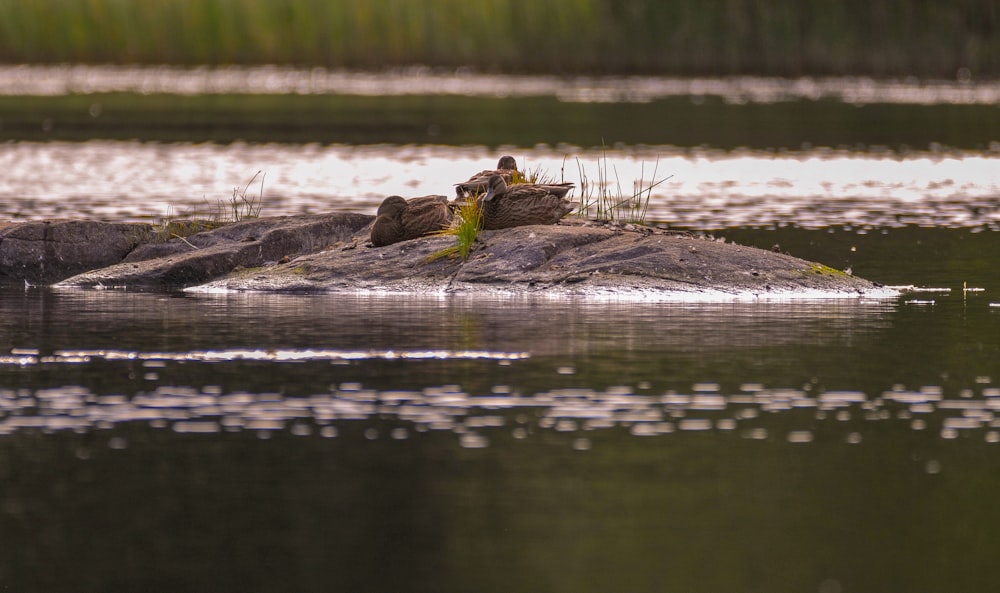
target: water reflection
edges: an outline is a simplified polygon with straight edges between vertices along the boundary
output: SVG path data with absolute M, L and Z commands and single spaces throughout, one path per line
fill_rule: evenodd
M 916 431 L 930 431 L 949 441 L 962 436 L 1000 443 L 1000 388 L 988 386 L 961 399 L 943 399 L 940 387 L 928 385 L 915 392 L 900 386 L 870 399 L 858 391 L 824 391 L 814 395 L 805 389 L 767 389 L 758 384 L 744 384 L 736 395 L 718 394 L 718 385 L 695 384 L 688 393 L 649 394 L 649 390 L 621 386 L 602 391 L 580 388 L 557 389 L 534 394 L 511 392 L 509 386 L 494 386 L 492 395 L 473 395 L 454 385 L 429 386 L 420 391 L 366 389 L 360 384 L 342 383 L 327 393 L 287 398 L 278 393 L 225 393 L 217 386 L 190 387 L 162 386 L 132 396 L 96 394 L 85 388 L 73 385 L 27 391 L 0 390 L 0 437 L 27 431 L 85 433 L 137 422 L 156 430 L 201 434 L 248 431 L 269 439 L 271 431 L 284 431 L 296 436 L 336 437 L 344 423 L 390 422 L 394 427 L 385 435 L 376 428 L 366 429 L 365 438 L 407 439 L 412 435 L 436 430 L 454 434 L 458 445 L 467 448 L 489 447 L 491 438 L 538 438 L 543 431 L 573 434 L 572 448 L 590 450 L 594 431 L 624 429 L 637 438 L 688 432 L 734 433 L 745 439 L 811 443 L 818 436 L 854 445 L 863 441 L 856 419 L 874 423 L 895 422 Z M 155 384 L 157 376 L 144 378 Z
M 588 300 L 584 298 L 549 299 L 543 296 L 484 297 L 453 295 L 336 294 L 332 295 L 212 294 L 156 294 L 128 292 L 30 289 L 0 292 L 0 331 L 10 337 L 15 353 L 33 352 L 32 364 L 62 364 L 65 357 L 92 356 L 108 360 L 135 359 L 179 360 L 186 353 L 194 361 L 210 359 L 208 352 L 230 352 L 211 362 L 265 359 L 269 362 L 332 361 L 359 351 L 370 354 L 359 358 L 388 359 L 387 353 L 423 352 L 442 353 L 443 358 L 476 358 L 469 352 L 504 353 L 533 357 L 607 350 L 733 350 L 764 344 L 838 343 L 885 327 L 895 302 L 855 300 L 678 304 Z
M 437 297 L 137 294 L 108 291 L 32 291 L 0 291 L 0 477 L 1 581 L 26 590 L 172 590 L 195 583 L 208 588 L 327 590 L 349 584 L 363 590 L 533 590 L 555 566 L 574 568 L 546 590 L 576 592 L 661 589 L 664 566 L 691 591 L 743 590 L 767 580 L 769 591 L 813 590 L 835 578 L 860 591 L 890 590 L 903 579 L 914 590 L 927 581 L 976 585 L 998 551 L 987 543 L 992 501 L 1000 491 L 994 447 L 1000 440 L 999 317 L 988 310 L 989 295 L 964 300 L 958 293 L 934 293 L 935 306 L 863 301 L 702 304 L 695 305 Z M 776 553 L 799 568 L 794 578 L 759 569 Z M 942 545 L 963 557 L 960 575 L 940 554 Z
M 242 187 L 258 171 L 264 171 L 263 187 L 255 182 L 248 193 L 261 198 L 263 215 L 314 213 L 338 210 L 373 212 L 386 195 L 454 194 L 452 183 L 495 163 L 497 151 L 484 147 L 245 144 L 215 145 L 93 141 L 84 143 L 26 142 L 0 145 L 0 164 L 7 173 L 0 181 L 0 219 L 20 220 L 77 217 L 117 220 L 145 220 L 197 215 L 209 217 L 227 214 L 234 186 Z M 816 149 L 778 155 L 760 152 L 685 151 L 665 145 L 599 151 L 569 147 L 510 149 L 524 170 L 538 170 L 581 185 L 586 178 L 592 185 L 603 169 L 610 182 L 609 192 L 628 195 L 670 175 L 649 194 L 647 220 L 696 229 L 794 224 L 811 229 L 846 223 L 871 227 L 929 226 L 996 229 L 1000 223 L 1000 158 L 990 153 L 914 153 L 907 156 Z M 590 199 L 578 188 L 575 199 L 583 204 Z M 50 173 L 41 177 L 34 173 L 42 168 Z
M 54 66 L 0 65 L 0 93 L 23 96 L 110 93 L 200 95 L 215 94 L 337 94 L 372 96 L 403 95 L 451 95 L 497 97 L 554 96 L 565 102 L 647 102 L 675 96 L 720 97 L 733 104 L 826 99 L 856 104 L 879 103 L 914 104 L 1000 104 L 1000 85 L 995 81 L 922 81 L 915 79 L 879 80 L 863 77 L 781 79 L 760 77 L 682 78 L 639 76 L 518 76 L 481 74 L 462 69 L 449 73 L 418 67 L 384 72 L 364 72 L 320 69 L 298 69 L 278 66 L 206 68 L 69 65 Z
M 88 431 L 136 421 L 182 433 L 290 430 L 293 434 L 335 436 L 337 422 L 393 419 L 400 424 L 394 438 L 435 429 L 457 434 L 463 447 L 487 447 L 490 433 L 505 431 L 520 439 L 540 429 L 575 433 L 623 427 L 636 437 L 693 431 L 733 431 L 749 439 L 771 439 L 774 423 L 782 425 L 777 438 L 793 443 L 812 441 L 815 422 L 830 418 L 842 422 L 855 414 L 870 420 L 934 416 L 944 438 L 954 438 L 959 431 L 989 429 L 985 438 L 996 439 L 993 412 L 1000 404 L 989 376 L 945 399 L 940 385 L 925 385 L 915 391 L 899 384 L 877 392 L 878 369 L 853 379 L 853 388 L 840 388 L 857 352 L 880 352 L 889 333 L 900 330 L 897 303 L 856 301 L 674 305 L 519 298 L 253 295 L 189 296 L 74 291 L 3 293 L 1 330 L 14 344 L 0 359 L 0 433 L 10 435 L 22 430 Z M 799 427 L 777 420 L 777 414 L 789 414 L 803 421 Z M 588 437 L 579 436 L 573 446 L 590 448 Z M 842 438 L 857 442 L 856 429 Z

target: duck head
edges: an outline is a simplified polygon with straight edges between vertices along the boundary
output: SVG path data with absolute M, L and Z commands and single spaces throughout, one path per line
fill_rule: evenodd
M 505 179 L 500 175 L 491 175 L 487 184 L 487 191 L 483 199 L 484 202 L 488 202 L 494 198 L 507 192 L 508 188 Z
M 376 215 L 380 217 L 399 218 L 404 210 L 407 208 L 407 203 L 405 199 L 397 195 L 393 195 L 384 199 L 377 211 Z
M 506 170 L 517 171 L 517 166 L 514 157 L 508 155 L 504 155 L 498 160 L 497 170 Z

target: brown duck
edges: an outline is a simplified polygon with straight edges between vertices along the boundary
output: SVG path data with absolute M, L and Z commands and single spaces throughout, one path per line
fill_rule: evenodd
M 494 175 L 489 178 L 486 193 L 482 200 L 483 228 L 489 230 L 536 224 L 555 224 L 577 206 L 564 197 L 575 185 L 571 183 L 555 184 L 529 184 L 525 183 L 508 185 L 502 175 Z
M 386 198 L 377 210 L 377 215 L 371 229 L 370 237 L 373 245 L 378 247 L 417 238 L 446 228 L 451 224 L 452 214 L 445 196 L 433 195 L 406 200 L 399 196 L 391 196 Z
M 499 159 L 496 170 L 484 170 L 472 176 L 465 182 L 456 184 L 456 201 L 461 201 L 468 197 L 480 195 L 486 191 L 489 179 L 492 175 L 500 175 L 509 184 L 524 180 L 524 176 L 518 171 L 515 159 L 509 155 L 504 155 Z

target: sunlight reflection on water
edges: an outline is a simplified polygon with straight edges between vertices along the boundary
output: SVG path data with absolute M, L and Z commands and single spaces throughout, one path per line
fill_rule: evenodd
M 716 96 L 732 103 L 830 99 L 854 104 L 877 103 L 917 104 L 1000 104 L 1000 83 L 993 81 L 960 81 L 880 80 L 864 77 L 812 78 L 785 79 L 760 77 L 686 78 L 639 76 L 570 77 L 546 75 L 519 76 L 480 74 L 465 69 L 443 72 L 421 67 L 404 68 L 386 72 L 364 72 L 272 66 L 208 68 L 66 65 L 52 66 L 14 65 L 0 67 L 0 94 L 31 96 L 120 92 L 189 95 L 216 94 L 340 94 L 374 96 L 399 95 L 453 95 L 499 97 L 555 96 L 566 102 L 645 102 L 676 96 Z
M 763 361 L 821 348 L 821 358 L 836 358 L 838 349 L 867 342 L 888 329 L 896 308 L 888 303 L 672 306 L 577 303 L 539 305 L 537 301 L 289 296 L 177 297 L 149 294 L 58 292 L 45 322 L 73 330 L 44 348 L 27 340 L 0 355 L 0 372 L 10 377 L 52 377 L 25 388 L 0 388 L 0 436 L 39 431 L 89 433 L 131 424 L 197 436 L 246 431 L 266 439 L 278 432 L 298 437 L 332 438 L 360 423 L 366 440 L 419 438 L 419 433 L 444 432 L 453 435 L 457 446 L 474 449 L 555 432 L 569 435 L 566 446 L 581 452 L 599 447 L 601 431 L 622 431 L 641 438 L 676 438 L 700 434 L 802 446 L 817 442 L 863 443 L 868 427 L 892 425 L 896 430 L 921 431 L 945 440 L 966 437 L 993 444 L 998 441 L 1000 394 L 991 374 L 979 372 L 959 385 L 897 384 L 873 388 L 824 388 L 815 379 L 793 387 L 784 379 L 758 381 L 760 360 L 746 376 L 728 377 L 733 354 L 758 348 Z M 622 364 L 608 360 L 615 383 L 594 385 L 595 366 L 625 347 L 633 371 L 622 373 Z M 698 380 L 663 386 L 664 361 L 680 370 Z M 216 347 L 198 347 L 200 339 L 186 321 L 198 311 L 199 327 Z M 142 347 L 148 339 L 173 341 L 181 337 L 192 345 L 172 348 Z M 234 374 L 257 379 L 242 386 L 225 385 Z M 297 347 L 278 346 L 294 335 Z M 114 346 L 94 346 L 112 335 Z M 731 360 L 721 366 L 703 365 L 718 359 Z M 123 437 L 108 446 L 128 447 Z M 72 373 L 84 381 L 65 380 Z
M 386 436 L 396 440 L 409 438 L 410 432 L 447 431 L 455 434 L 462 448 L 488 448 L 490 436 L 501 430 L 518 439 L 543 431 L 580 434 L 571 446 L 577 450 L 589 450 L 593 444 L 585 435 L 607 429 L 627 429 L 632 436 L 642 437 L 699 432 L 734 433 L 747 440 L 782 439 L 792 444 L 808 444 L 819 438 L 834 438 L 853 445 L 863 441 L 857 422 L 896 422 L 911 430 L 922 431 L 932 421 L 942 440 L 974 435 L 988 443 L 998 443 L 1000 397 L 942 399 L 939 386 L 927 386 L 915 391 L 900 386 L 871 398 L 860 392 L 831 391 L 814 394 L 798 389 L 757 387 L 738 393 L 701 392 L 652 394 L 623 385 L 601 391 L 582 388 L 555 389 L 535 394 L 509 393 L 473 395 L 454 385 L 429 386 L 421 390 L 377 391 L 352 382 L 306 397 L 285 397 L 277 393 L 222 392 L 215 386 L 194 387 L 161 385 L 133 396 L 95 394 L 85 387 L 71 385 L 31 390 L 0 389 L 0 436 L 31 430 L 88 432 L 122 423 L 142 422 L 157 430 L 169 428 L 178 433 L 216 434 L 220 432 L 255 431 L 262 436 L 271 431 L 287 431 L 297 436 L 335 437 L 338 423 L 389 419 L 401 423 Z M 376 428 L 366 430 L 368 440 L 384 438 Z
M 291 350 L 251 350 L 241 349 L 174 352 L 144 352 L 103 350 L 56 351 L 50 356 L 40 356 L 14 348 L 9 356 L 0 355 L 0 365 L 11 364 L 18 365 L 84 363 L 97 359 L 110 361 L 121 360 L 155 361 L 159 363 L 166 361 L 228 362 L 245 360 L 275 362 L 330 361 L 351 360 L 424 360 L 428 359 L 451 360 L 471 360 L 475 359 L 498 360 L 512 360 L 526 358 L 530 355 L 524 352 L 456 351 L 444 350 L 405 351 L 387 350 L 323 350 L 319 349 Z
M 120 220 L 145 220 L 183 216 L 204 216 L 227 211 L 234 188 L 244 186 L 258 170 L 264 173 L 263 190 L 256 181 L 246 192 L 256 198 L 262 190 L 264 216 L 348 210 L 372 213 L 386 195 L 453 195 L 453 184 L 495 163 L 497 155 L 486 147 L 245 144 L 226 145 L 89 141 L 0 144 L 0 218 L 14 221 L 79 217 Z M 792 223 L 815 228 L 848 223 L 860 226 L 894 227 L 909 224 L 948 227 L 1000 227 L 1000 156 L 990 153 L 913 153 L 906 156 L 821 149 L 776 154 L 750 151 L 729 152 L 645 146 L 601 152 L 570 147 L 541 147 L 511 150 L 524 170 L 545 172 L 552 177 L 578 183 L 575 200 L 582 200 L 579 186 L 584 178 L 593 183 L 603 168 L 610 179 L 609 192 L 626 195 L 670 176 L 650 192 L 647 220 L 700 229 Z

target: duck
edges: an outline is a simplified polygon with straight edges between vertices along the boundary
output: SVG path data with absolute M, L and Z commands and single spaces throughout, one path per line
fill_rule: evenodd
M 494 175 L 501 175 L 508 184 L 524 181 L 524 176 L 519 172 L 514 156 L 504 155 L 499 160 L 495 170 L 485 170 L 471 176 L 467 181 L 456 184 L 456 201 L 462 201 L 469 197 L 480 195 L 486 191 L 489 178 Z
M 373 246 L 380 247 L 424 236 L 446 228 L 451 224 L 453 216 L 446 196 L 436 195 L 413 198 L 407 200 L 397 195 L 386 197 L 377 210 L 376 217 L 371 229 L 370 236 Z
M 503 176 L 498 174 L 489 177 L 486 192 L 481 201 L 484 230 L 493 230 L 528 225 L 540 224 L 545 225 L 554 224 L 578 206 L 564 197 L 574 187 L 574 183 L 548 184 L 534 184 L 524 183 L 508 185 Z

